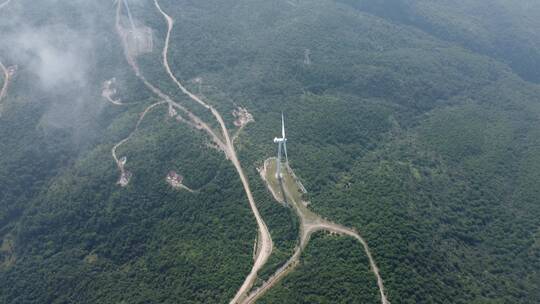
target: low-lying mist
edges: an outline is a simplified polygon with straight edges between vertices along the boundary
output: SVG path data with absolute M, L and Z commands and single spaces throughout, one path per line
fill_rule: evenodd
M 125 64 L 121 55 L 120 45 L 114 30 L 115 6 L 111 0 L 90 1 L 78 0 L 74 1 L 58 0 L 31 1 L 27 0 L 13 0 L 0 10 L 0 60 L 7 66 L 17 67 L 6 103 L 8 109 L 14 104 L 23 102 L 28 103 L 43 103 L 43 111 L 37 124 L 40 129 L 61 128 L 68 129 L 73 135 L 73 142 L 77 144 L 94 132 L 95 118 L 108 105 L 101 95 L 101 88 L 104 81 L 116 76 Z

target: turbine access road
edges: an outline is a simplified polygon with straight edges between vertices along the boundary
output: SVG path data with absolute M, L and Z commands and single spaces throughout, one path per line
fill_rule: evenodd
M 370 267 L 376 278 L 381 300 L 381 304 L 390 304 L 385 294 L 384 285 L 377 266 L 366 241 L 355 230 L 333 223 L 322 218 L 307 208 L 305 204 L 302 200 L 302 188 L 299 183 L 291 168 L 287 166 L 282 171 L 283 176 L 279 181 L 275 175 L 277 158 L 271 158 L 265 161 L 263 168 L 259 170 L 261 177 L 266 183 L 270 191 L 276 200 L 282 203 L 291 205 L 294 209 L 300 219 L 300 231 L 299 242 L 292 257 L 281 267 L 265 282 L 258 288 L 253 291 L 242 303 L 253 303 L 262 296 L 297 266 L 302 252 L 306 247 L 313 233 L 320 231 L 327 231 L 343 235 L 351 236 L 360 242 L 370 263 Z
M 127 41 L 127 36 L 130 34 L 124 30 L 120 23 L 121 7 L 121 1 L 117 1 L 116 24 L 116 30 L 121 40 L 124 51 L 125 58 L 134 71 L 136 76 L 141 80 L 148 89 L 171 106 L 180 110 L 187 116 L 189 120 L 183 120 L 193 127 L 204 130 L 211 138 L 221 150 L 225 151 L 225 146 L 219 137 L 210 126 L 203 121 L 197 116 L 181 105 L 174 101 L 160 90 L 148 81 L 141 72 L 139 67 L 129 48 Z
M 256 280 L 258 271 L 266 264 L 273 250 L 273 242 L 269 231 L 257 207 L 251 191 L 248 180 L 244 173 L 241 165 L 238 159 L 234 146 L 225 123 L 220 113 L 213 107 L 206 103 L 197 96 L 186 89 L 178 80 L 172 72 L 168 62 L 168 51 L 171 32 L 175 21 L 167 14 L 163 11 L 159 4 L 158 0 L 154 0 L 155 5 L 165 19 L 168 27 L 165 44 L 163 51 L 163 64 L 170 77 L 182 92 L 204 107 L 210 110 L 213 115 L 218 122 L 221 128 L 221 132 L 224 139 L 224 152 L 235 167 L 242 183 L 251 208 L 257 222 L 259 234 L 257 239 L 258 243 L 256 257 L 254 264 L 250 273 L 230 303 L 232 304 L 237 303 L 247 294 Z
M 122 42 L 126 59 L 138 78 L 156 95 L 188 116 L 189 120 L 184 120 L 196 128 L 204 130 L 223 152 L 233 164 L 241 180 L 242 184 L 258 226 L 258 242 L 255 261 L 251 271 L 238 291 L 230 303 L 239 303 L 247 294 L 252 287 L 257 277 L 257 273 L 266 263 L 273 250 L 273 244 L 270 233 L 257 207 L 251 191 L 248 180 L 244 173 L 225 123 L 220 113 L 213 107 L 209 105 L 184 87 L 176 78 L 169 67 L 168 60 L 168 51 L 171 32 L 173 28 L 174 20 L 163 11 L 160 6 L 158 1 L 154 0 L 155 5 L 166 20 L 168 29 L 165 44 L 163 51 L 163 65 L 168 74 L 182 92 L 205 108 L 210 110 L 212 114 L 220 125 L 222 138 L 216 134 L 210 126 L 197 116 L 181 105 L 173 101 L 170 97 L 154 86 L 143 76 L 136 62 L 129 49 L 126 40 L 128 34 L 123 28 L 120 23 L 121 7 L 120 1 L 117 2 L 116 25 L 117 32 Z
M 151 91 L 170 105 L 184 112 L 189 119 L 182 120 L 195 128 L 204 130 L 233 164 L 239 175 L 251 208 L 258 225 L 258 234 L 255 256 L 255 261 L 251 271 L 238 291 L 229 304 L 246 303 L 253 303 L 297 266 L 302 252 L 307 245 L 312 234 L 318 231 L 328 231 L 353 237 L 361 243 L 369 260 L 371 269 L 376 276 L 382 304 L 390 304 L 385 294 L 383 282 L 366 241 L 355 230 L 326 221 L 308 209 L 301 201 L 301 195 L 296 184 L 296 180 L 292 171 L 284 179 L 285 183 L 280 183 L 272 185 L 272 174 L 267 174 L 271 159 L 266 161 L 264 169 L 260 172 L 277 201 L 291 202 L 301 221 L 299 244 L 292 257 L 273 275 L 260 287 L 250 293 L 259 271 L 266 263 L 273 250 L 273 243 L 267 227 L 259 212 L 250 189 L 249 182 L 243 171 L 225 123 L 221 115 L 216 109 L 188 90 L 183 85 L 174 75 L 168 63 L 168 53 L 170 38 L 174 23 L 173 19 L 163 11 L 159 4 L 158 0 L 154 0 L 154 4 L 167 22 L 167 33 L 164 47 L 162 53 L 163 65 L 168 75 L 181 91 L 191 99 L 211 112 L 220 126 L 221 132 L 220 136 L 205 122 L 182 105 L 178 104 L 156 87 L 151 84 L 142 74 L 128 47 L 126 40 L 128 34 L 123 28 L 120 23 L 121 6 L 119 0 L 117 9 L 116 24 L 117 31 L 122 41 L 126 58 L 136 75 Z
M 154 108 L 160 105 L 165 103 L 165 101 L 161 101 L 153 104 L 147 107 L 140 116 L 139 120 L 137 122 L 135 127 L 131 133 L 124 139 L 119 142 L 112 148 L 111 153 L 114 159 L 121 174 L 121 178 L 127 176 L 126 173 L 126 169 L 125 171 L 124 165 L 119 159 L 116 152 L 119 147 L 127 142 L 133 135 L 138 129 L 141 123 L 144 119 L 147 114 Z M 127 179 L 127 182 L 129 182 L 129 179 Z

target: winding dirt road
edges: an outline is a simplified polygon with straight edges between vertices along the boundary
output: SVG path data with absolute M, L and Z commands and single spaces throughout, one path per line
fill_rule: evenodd
M 251 271 L 233 299 L 230 303 L 238 303 L 240 299 L 244 298 L 255 282 L 258 272 L 268 260 L 273 248 L 273 243 L 268 229 L 258 210 L 251 191 L 248 180 L 244 173 L 231 140 L 223 118 L 217 110 L 186 89 L 176 78 L 169 67 L 167 58 L 170 36 L 174 23 L 173 19 L 162 10 L 157 0 L 155 0 L 155 5 L 167 21 L 168 28 L 166 41 L 163 51 L 163 64 L 167 72 L 171 78 L 177 85 L 181 91 L 205 108 L 209 109 L 220 125 L 222 138 L 216 134 L 211 127 L 183 106 L 173 101 L 170 97 L 154 86 L 143 76 L 137 64 L 135 59 L 130 53 L 126 39 L 128 34 L 120 24 L 120 19 L 122 7 L 119 0 L 117 3 L 116 29 L 123 45 L 125 56 L 129 64 L 133 69 L 137 77 L 156 95 L 187 115 L 191 125 L 197 128 L 205 131 L 233 164 L 239 175 L 252 210 L 256 219 L 259 228 L 257 252 L 255 261 Z
M 161 99 L 165 101 L 170 105 L 180 110 L 187 116 L 189 120 L 184 120 L 196 128 L 204 130 L 221 150 L 225 151 L 225 146 L 220 137 L 216 134 L 212 128 L 198 117 L 181 105 L 174 101 L 168 96 L 148 81 L 141 72 L 139 67 L 135 59 L 131 54 L 128 48 L 127 38 L 128 32 L 121 26 L 120 21 L 121 12 L 122 8 L 121 1 L 117 1 L 116 26 L 116 30 L 121 40 L 124 51 L 125 58 L 134 71 L 136 75 L 144 84 L 147 88 Z
M 369 261 L 370 267 L 376 278 L 382 304 L 390 304 L 386 296 L 383 281 L 378 268 L 366 241 L 359 233 L 352 229 L 325 220 L 318 215 L 309 210 L 301 201 L 300 191 L 297 191 L 295 196 L 291 191 L 290 187 L 297 184 L 291 169 L 287 167 L 287 171 L 281 181 L 276 181 L 274 175 L 268 169 L 270 162 L 275 162 L 276 158 L 271 158 L 266 160 L 263 167 L 260 171 L 260 175 L 266 183 L 271 193 L 278 202 L 287 203 L 294 208 L 300 220 L 299 243 L 290 259 L 281 267 L 265 282 L 258 288 L 251 293 L 242 303 L 253 303 L 262 296 L 296 267 L 299 263 L 302 251 L 305 249 L 311 237 L 315 232 L 322 231 L 327 231 L 343 235 L 351 236 L 360 242 Z M 274 189 L 278 184 L 280 189 Z
M 273 242 L 269 231 L 257 207 L 251 191 L 248 180 L 244 173 L 225 123 L 221 115 L 216 109 L 205 102 L 185 88 L 181 83 L 174 75 L 171 70 L 168 61 L 168 51 L 171 32 L 175 21 L 161 9 L 158 0 L 154 0 L 155 5 L 166 20 L 168 29 L 165 44 L 163 51 L 163 64 L 170 77 L 182 92 L 207 109 L 209 109 L 221 127 L 221 131 L 224 141 L 224 152 L 235 167 L 241 180 L 252 211 L 256 219 L 258 227 L 258 240 L 256 258 L 250 274 L 246 278 L 244 282 L 230 303 L 239 303 L 246 295 L 252 287 L 257 277 L 258 272 L 267 262 L 273 250 Z
M 134 133 L 138 130 L 139 126 L 144 119 L 147 114 L 154 108 L 158 106 L 166 103 L 165 101 L 161 101 L 156 103 L 155 103 L 147 107 L 140 116 L 133 131 L 124 139 L 119 142 L 112 148 L 111 153 L 114 159 L 121 174 L 121 176 L 125 176 L 126 172 L 124 166 L 117 156 L 116 152 L 119 147 L 124 144 L 132 137 Z
M 389 304 L 385 294 L 383 282 L 366 241 L 355 231 L 349 228 L 329 222 L 308 210 L 303 204 L 292 195 L 287 187 L 282 187 L 283 198 L 289 197 L 301 221 L 299 244 L 295 250 L 293 256 L 260 287 L 248 294 L 252 288 L 260 270 L 266 263 L 273 250 L 273 243 L 268 229 L 258 210 L 251 191 L 248 180 L 244 173 L 225 123 L 221 115 L 216 109 L 188 90 L 183 85 L 174 75 L 168 63 L 168 52 L 171 33 L 175 21 L 161 9 L 158 0 L 154 0 L 154 4 L 166 21 L 168 27 L 165 44 L 162 54 L 164 67 L 168 75 L 181 91 L 198 104 L 211 111 L 221 129 L 220 136 L 205 122 L 186 108 L 174 101 L 151 83 L 143 76 L 134 58 L 130 53 L 126 40 L 128 32 L 124 30 L 120 23 L 121 6 L 118 1 L 116 21 L 117 31 L 122 41 L 126 58 L 138 78 L 155 94 L 170 105 L 182 111 L 189 118 L 181 120 L 194 127 L 205 131 L 233 164 L 239 175 L 251 208 L 258 224 L 258 236 L 256 240 L 255 261 L 251 271 L 230 303 L 234 304 L 241 303 L 253 303 L 287 274 L 297 266 L 302 252 L 308 244 L 312 234 L 318 231 L 328 231 L 353 237 L 361 243 L 370 262 L 371 269 L 376 276 L 382 304 Z M 276 191 L 272 191 L 275 197 L 279 201 Z M 117 156 L 113 152 L 113 156 L 118 163 Z M 130 137 L 118 144 L 120 145 Z

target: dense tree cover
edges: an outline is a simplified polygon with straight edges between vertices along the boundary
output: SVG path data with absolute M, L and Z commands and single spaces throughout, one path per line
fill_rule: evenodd
M 232 130 L 232 109 L 244 105 L 256 120 L 241 133 L 236 145 L 256 199 L 275 241 L 275 250 L 258 283 L 278 268 L 290 255 L 297 239 L 297 219 L 292 211 L 274 202 L 255 171 L 265 158 L 276 153 L 271 139 L 279 133 L 279 112 L 286 114 L 291 163 L 308 189 L 312 208 L 323 216 L 358 229 L 365 236 L 380 267 L 390 301 L 400 303 L 540 303 L 540 205 L 540 109 L 537 67 L 540 38 L 527 29 L 537 24 L 539 5 L 528 0 L 512 6 L 509 1 L 459 1 L 371 1 L 161 0 L 162 7 L 175 19 L 169 59 L 175 74 L 194 92 L 199 92 L 220 110 Z M 166 106 L 154 108 L 128 143 L 118 149 L 119 156 L 127 156 L 127 169 L 135 175 L 127 188 L 115 186 L 119 174 L 109 152 L 113 145 L 130 134 L 143 108 L 156 101 L 128 68 L 114 30 L 114 10 L 109 0 L 92 3 L 49 1 L 43 6 L 21 0 L 9 9 L 33 26 L 64 25 L 84 37 L 91 37 L 90 68 L 83 85 L 44 89 L 26 61 L 11 59 L 3 44 L 0 49 L 4 64 L 20 64 L 0 124 L 0 303 L 227 303 L 250 270 L 256 226 L 235 171 L 223 155 L 209 146 L 207 137 L 166 116 Z M 301 266 L 266 296 L 260 303 L 378 303 L 377 287 L 359 245 L 352 240 L 318 235 L 303 256 Z M 138 57 L 142 70 L 150 81 L 209 121 L 213 117 L 182 95 L 160 66 L 166 24 L 150 0 L 131 3 L 136 23 L 153 28 L 155 51 Z M 114 108 L 100 97 L 102 82 L 116 76 L 120 95 L 131 106 Z M 200 191 L 191 193 L 170 189 L 164 179 L 169 169 L 181 173 L 187 186 Z M 19 20 L 0 24 L 2 33 L 15 33 Z M 304 61 L 309 49 L 310 65 Z
M 417 28 L 443 40 L 455 43 L 463 47 L 479 53 L 494 57 L 508 64 L 518 74 L 529 81 L 540 82 L 540 72 L 536 68 L 540 63 L 540 37 L 538 33 L 531 30 L 540 26 L 538 16 L 540 9 L 534 0 L 527 0 L 515 2 L 505 0 L 485 1 L 478 0 L 438 1 L 420 0 L 410 1 L 388 0 L 379 1 L 365 0 L 356 1 L 352 0 L 338 0 L 338 2 L 347 4 L 354 8 L 382 17 L 396 23 Z
M 376 303 L 381 301 L 376 284 L 375 277 L 370 270 L 368 261 L 360 244 L 356 240 L 317 233 L 314 237 L 303 256 L 297 271 L 293 272 L 258 302 L 261 303 L 307 303 Z
M 149 94 L 134 77 L 127 66 L 113 29 L 114 13 L 108 0 L 102 10 L 92 13 L 99 36 L 92 42 L 91 59 L 95 64 L 88 72 L 85 86 L 48 89 L 40 87 L 38 78 L 24 61 L 8 58 L 6 64 L 19 64 L 19 69 L 6 102 L 6 115 L 1 118 L 0 188 L 1 198 L 0 302 L 7 303 L 99 303 L 226 302 L 242 282 L 250 264 L 256 228 L 235 171 L 222 155 L 207 146 L 207 139 L 172 119 L 167 119 L 165 107 L 157 108 L 141 126 L 132 141 L 119 149 L 119 154 L 128 156 L 128 169 L 134 173 L 130 187 L 122 189 L 115 184 L 119 174 L 110 154 L 111 147 L 132 131 L 141 111 L 153 101 L 148 99 Z M 87 7 L 62 7 L 59 1 L 54 10 L 56 18 L 43 13 L 39 6 L 22 3 L 12 9 L 29 14 L 28 19 L 39 23 L 72 25 L 72 31 L 79 31 L 77 15 Z M 109 105 L 100 97 L 102 82 L 112 77 L 117 77 L 121 98 L 131 106 L 117 108 Z M 173 169 L 184 175 L 186 184 L 201 191 L 192 194 L 171 190 L 165 182 L 165 175 Z

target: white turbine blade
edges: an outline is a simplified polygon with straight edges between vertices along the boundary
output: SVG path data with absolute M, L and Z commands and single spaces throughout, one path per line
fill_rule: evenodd
M 282 137 L 283 139 L 287 138 L 285 136 L 285 129 L 284 120 L 284 116 L 282 112 Z
M 283 144 L 283 147 L 286 160 L 286 164 L 288 165 L 288 158 L 286 146 L 286 140 Z

